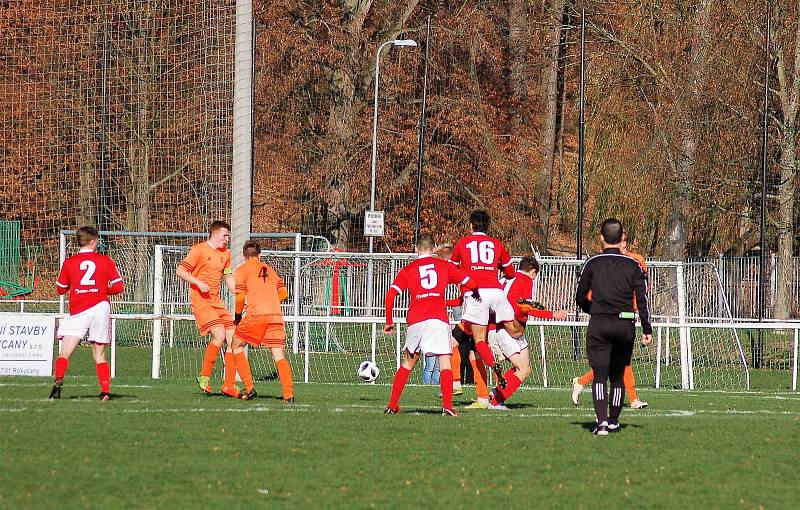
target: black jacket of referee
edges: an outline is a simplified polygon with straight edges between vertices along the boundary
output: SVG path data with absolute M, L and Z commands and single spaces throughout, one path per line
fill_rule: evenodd
M 646 292 L 646 276 L 636 260 L 621 253 L 623 227 L 615 218 L 604 221 L 601 230 L 602 253 L 588 259 L 582 267 L 576 294 L 576 302 L 583 311 L 591 315 L 587 332 L 587 356 L 594 373 L 592 389 L 598 426 L 595 432 L 604 435 L 602 424 L 607 423 L 610 430 L 618 430 L 618 421 L 624 399 L 623 377 L 625 366 L 630 364 L 635 337 L 634 302 L 635 297 L 643 332 L 649 342 L 652 331 Z M 611 379 L 611 394 L 609 399 L 607 383 Z

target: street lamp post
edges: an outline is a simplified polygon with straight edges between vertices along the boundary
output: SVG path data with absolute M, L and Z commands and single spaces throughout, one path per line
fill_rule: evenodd
M 378 99 L 380 64 L 380 56 L 383 48 L 389 45 L 404 47 L 414 47 L 418 45 L 414 40 L 406 39 L 396 39 L 387 41 L 380 45 L 376 53 L 374 85 L 373 125 L 372 140 L 371 175 L 370 212 L 373 212 L 375 208 L 376 188 L 377 142 L 378 110 Z M 368 259 L 367 290 L 367 307 L 369 315 L 374 315 L 373 302 L 373 294 L 374 266 L 372 258 Z M 374 237 L 369 235 L 369 252 L 371 255 L 374 251 Z M 374 323 L 372 326 L 372 345 L 375 346 L 376 336 L 376 327 Z
M 417 47 L 416 41 L 408 39 L 397 39 L 387 41 L 380 45 L 376 53 L 376 58 L 374 82 L 373 128 L 372 135 L 371 179 L 370 211 L 375 211 L 376 185 L 377 147 L 378 106 L 379 77 L 380 71 L 380 58 L 382 50 L 389 45 L 404 47 Z M 369 242 L 369 253 L 373 253 L 374 247 L 374 237 L 370 235 Z

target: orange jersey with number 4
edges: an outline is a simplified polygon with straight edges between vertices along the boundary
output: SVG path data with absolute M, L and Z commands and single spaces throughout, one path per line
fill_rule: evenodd
M 248 316 L 273 316 L 282 317 L 279 294 L 281 290 L 285 293 L 286 289 L 284 281 L 280 278 L 272 267 L 260 261 L 258 257 L 253 257 L 237 268 L 234 273 L 236 284 L 236 294 L 242 293 L 246 294 L 246 307 Z

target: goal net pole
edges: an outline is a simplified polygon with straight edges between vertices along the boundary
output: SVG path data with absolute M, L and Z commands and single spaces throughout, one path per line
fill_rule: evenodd
M 237 266 L 244 261 L 241 248 L 251 231 L 253 138 L 253 47 L 253 17 L 251 0 L 236 0 L 235 25 L 234 99 L 233 104 L 233 137 L 231 215 L 231 247 L 233 267 Z

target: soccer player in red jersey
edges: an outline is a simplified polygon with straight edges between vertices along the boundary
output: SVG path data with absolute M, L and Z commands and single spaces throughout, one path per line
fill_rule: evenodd
M 480 297 L 476 284 L 470 277 L 445 260 L 434 256 L 435 243 L 432 236 L 426 234 L 419 237 L 416 247 L 418 258 L 400 270 L 386 295 L 385 301 L 386 319 L 384 333 L 389 334 L 394 328 L 392 314 L 395 298 L 407 289 L 411 296 L 407 317 L 408 328 L 403 349 L 404 359 L 394 378 L 389 402 L 385 412 L 389 414 L 399 413 L 399 400 L 410 373 L 418 361 L 420 352 L 427 356 L 438 356 L 440 371 L 440 385 L 442 392 L 442 415 L 455 417 L 459 414 L 452 408 L 452 388 L 453 380 L 448 317 L 444 299 L 445 289 L 448 284 L 460 285 L 462 289 L 473 290 L 472 301 L 479 301 Z
M 505 327 L 514 338 L 524 334 L 524 328 L 520 329 L 513 323 L 514 311 L 506 296 L 498 279 L 498 266 L 502 269 L 507 278 L 512 278 L 515 274 L 511 259 L 501 241 L 486 235 L 491 219 L 485 210 L 475 210 L 470 214 L 471 234 L 461 239 L 456 243 L 450 261 L 458 266 L 477 283 L 480 290 L 481 302 L 465 296 L 462 322 L 469 323 L 475 340 L 475 349 L 493 369 L 500 384 L 506 386 L 501 365 L 497 363 L 487 343 L 487 329 L 490 311 L 494 311 L 498 326 Z
M 495 351 L 500 353 L 514 365 L 504 375 L 506 382 L 505 388 L 499 385 L 490 393 L 490 409 L 506 409 L 504 403 L 519 387 L 531 373 L 530 354 L 527 341 L 524 335 L 514 338 L 504 329 L 489 330 L 489 343 Z M 567 316 L 567 312 L 563 310 L 559 311 L 541 310 L 530 305 L 533 299 L 533 284 L 541 266 L 533 255 L 525 255 L 520 261 L 515 278 L 507 281 L 504 287 L 509 301 L 514 309 L 514 320 L 518 326 L 524 330 L 529 316 L 540 318 L 565 320 Z
M 69 359 L 75 348 L 85 336 L 92 345 L 92 351 L 100 388 L 100 401 L 110 400 L 110 368 L 105 358 L 105 348 L 111 341 L 111 310 L 108 296 L 121 293 L 124 289 L 123 281 L 114 262 L 110 257 L 97 253 L 98 233 L 94 227 L 84 226 L 79 229 L 76 234 L 79 252 L 65 260 L 56 282 L 58 293 L 62 295 L 69 292 L 70 316 L 61 320 L 56 336 L 62 340 L 61 349 L 55 363 L 55 381 L 50 395 L 50 399 L 60 399 L 63 385 L 63 380 L 69 365 Z

